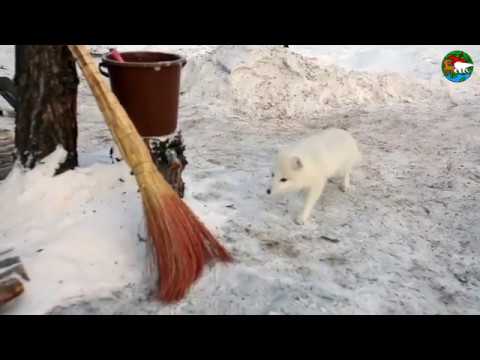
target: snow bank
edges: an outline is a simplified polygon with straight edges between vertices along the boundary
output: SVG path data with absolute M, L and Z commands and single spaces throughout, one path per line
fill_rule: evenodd
M 449 52 L 450 47 L 433 48 L 427 47 L 393 47 L 297 46 L 287 49 L 277 45 L 194 45 L 190 46 L 170 45 L 98 45 L 92 49 L 100 53 L 111 47 L 116 47 L 122 51 L 173 51 L 186 56 L 189 62 L 182 73 L 182 104 L 215 113 L 234 114 L 253 121 L 268 121 L 280 125 L 294 126 L 329 113 L 345 112 L 354 107 L 379 106 L 403 103 L 428 103 L 437 102 L 459 104 L 471 95 L 480 95 L 480 83 L 478 78 L 473 78 L 460 89 L 443 78 L 439 66 L 443 51 Z M 475 55 L 478 49 L 467 47 Z
M 345 70 L 337 66 L 328 58 L 311 58 L 280 47 L 226 46 L 219 47 L 190 59 L 183 75 L 183 102 L 189 104 L 201 104 L 232 111 L 240 116 L 254 120 L 272 120 L 289 122 L 293 119 L 300 120 L 314 118 L 329 112 L 348 109 L 355 106 L 380 105 L 399 103 L 436 101 L 449 99 L 447 89 L 438 81 L 434 83 L 394 73 L 371 73 Z
M 145 291 L 137 288 L 146 286 L 146 280 L 151 280 L 146 275 L 148 256 L 143 242 L 138 235 L 144 235 L 143 213 L 140 196 L 135 179 L 124 162 L 111 164 L 108 155 L 90 153 L 81 156 L 81 167 L 58 176 L 53 177 L 56 168 L 65 158 L 66 152 L 60 148 L 30 172 L 17 165 L 4 181 L 0 181 L 0 196 L 3 204 L 0 208 L 0 248 L 5 249 L 13 248 L 21 258 L 31 279 L 26 285 L 25 295 L 1 310 L 10 314 L 44 314 L 60 304 L 64 306 L 81 298 L 109 296 L 122 288 L 135 284 L 139 296 L 145 296 Z M 205 214 L 205 204 L 194 199 L 191 193 L 186 193 L 186 200 L 195 213 L 202 214 L 202 218 L 214 232 L 225 223 L 225 216 L 222 212 L 223 204 L 212 204 Z M 196 183 L 195 191 L 201 193 L 205 184 Z
M 144 243 L 138 242 L 137 233 L 142 217 L 141 204 L 134 179 L 124 164 L 98 164 L 68 172 L 57 177 L 52 176 L 59 162 L 67 155 L 63 149 L 59 149 L 32 171 L 25 171 L 16 167 L 6 180 L 0 183 L 0 196 L 3 204 L 0 208 L 0 243 L 2 247 L 13 248 L 22 259 L 32 282 L 25 283 L 27 296 L 23 296 L 11 307 L 10 314 L 42 314 L 60 303 L 65 304 L 70 298 L 93 295 L 119 288 L 129 283 L 138 283 L 141 279 L 145 262 Z

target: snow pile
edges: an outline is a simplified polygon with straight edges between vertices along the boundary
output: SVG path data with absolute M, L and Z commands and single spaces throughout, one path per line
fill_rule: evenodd
M 42 314 L 58 303 L 64 303 L 73 297 L 95 295 L 117 289 L 129 283 L 138 283 L 143 277 L 142 266 L 145 262 L 144 243 L 139 242 L 137 235 L 143 215 L 135 181 L 124 164 L 98 164 L 68 172 L 53 178 L 53 173 L 66 154 L 63 149 L 59 149 L 33 170 L 25 171 L 19 167 L 15 168 L 6 180 L 0 183 L 0 196 L 3 204 L 0 208 L 0 243 L 3 248 L 13 248 L 21 258 L 32 281 L 25 284 L 27 296 L 20 297 L 9 313 L 30 314 Z
M 447 89 L 433 83 L 392 73 L 371 73 L 345 70 L 337 66 L 327 59 L 306 57 L 283 48 L 272 47 L 220 46 L 215 49 L 191 59 L 184 72 L 182 91 L 184 95 L 183 102 L 189 104 L 199 104 L 222 107 L 242 116 L 258 120 L 297 120 L 313 118 L 329 112 L 356 106 L 375 105 L 448 99 Z
M 436 53 L 423 59 L 425 63 L 422 69 L 426 68 L 438 75 L 426 77 L 413 72 L 393 73 L 399 69 L 408 69 L 418 63 L 418 54 L 410 49 L 406 55 L 396 49 L 377 47 L 362 52 L 357 49 L 353 52 L 355 56 L 341 47 L 329 47 L 321 54 L 322 47 L 309 47 L 311 54 L 307 51 L 293 51 L 277 45 L 211 45 L 199 46 L 157 45 L 98 45 L 92 48 L 95 52 L 101 53 L 114 46 L 121 51 L 166 51 L 175 52 L 187 57 L 187 65 L 182 73 L 182 105 L 195 107 L 212 113 L 235 114 L 250 120 L 273 120 L 278 125 L 292 124 L 292 119 L 297 124 L 329 113 L 348 110 L 353 107 L 378 106 L 401 103 L 442 101 L 451 102 L 454 97 L 456 104 L 465 97 L 464 92 L 456 97 L 456 88 L 445 80 L 434 60 Z M 398 64 L 389 69 L 385 64 Z M 381 70 L 371 72 L 372 67 Z M 480 86 L 477 91 L 480 95 Z
M 144 219 L 140 196 L 135 179 L 124 161 L 112 164 L 106 152 L 81 154 L 81 166 L 58 176 L 53 176 L 57 167 L 65 158 L 66 152 L 59 148 L 34 169 L 27 171 L 17 165 L 5 180 L 0 182 L 0 197 L 4 206 L 0 206 L 0 249 L 14 249 L 15 254 L 21 257 L 31 281 L 26 283 L 25 295 L 0 311 L 10 314 L 44 314 L 59 304 L 65 305 L 85 297 L 108 296 L 125 287 L 135 285 L 137 296 L 144 296 L 148 292 L 144 288 L 151 279 L 146 273 L 148 260 L 144 239 Z M 221 204 L 209 206 L 209 214 L 205 213 L 205 205 L 194 199 L 189 192 L 185 199 L 193 210 L 215 231 L 225 222 Z M 195 190 L 202 193 L 206 184 L 196 183 Z

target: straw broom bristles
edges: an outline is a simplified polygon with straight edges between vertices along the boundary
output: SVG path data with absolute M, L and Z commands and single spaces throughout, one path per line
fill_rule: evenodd
M 68 45 L 79 65 L 93 93 L 116 142 L 124 158 L 134 173 L 141 192 L 150 240 L 153 246 L 156 265 L 158 270 L 158 295 L 161 300 L 168 302 L 177 301 L 184 297 L 191 285 L 198 279 L 205 264 L 214 259 L 227 262 L 233 259 L 206 227 L 199 220 L 164 179 L 154 164 L 149 151 L 128 115 L 114 94 L 105 84 L 87 47 L 82 45 Z

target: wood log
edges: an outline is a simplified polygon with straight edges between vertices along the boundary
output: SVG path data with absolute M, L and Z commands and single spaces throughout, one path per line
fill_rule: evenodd
M 6 257 L 6 255 L 12 253 L 12 249 L 0 251 L 0 306 L 9 302 L 24 293 L 24 287 L 21 281 L 21 279 L 28 281 L 30 280 L 26 271 L 18 256 L 12 256 Z
M 8 175 L 12 168 L 16 157 L 16 149 L 15 149 L 13 133 L 11 131 L 0 129 L 0 180 L 2 180 Z
M 0 306 L 5 304 L 20 296 L 24 291 L 24 287 L 22 283 L 17 279 L 12 278 L 7 280 L 4 282 L 0 282 Z

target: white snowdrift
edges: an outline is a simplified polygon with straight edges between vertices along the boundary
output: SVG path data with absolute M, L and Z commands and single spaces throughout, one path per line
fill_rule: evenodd
M 96 295 L 102 292 L 140 281 L 145 261 L 143 244 L 137 240 L 137 230 L 142 218 L 142 211 L 135 181 L 124 164 L 98 164 L 68 172 L 56 177 L 52 176 L 59 162 L 64 159 L 65 150 L 59 149 L 33 170 L 26 172 L 17 167 L 0 186 L 0 197 L 2 201 L 0 208 L 0 244 L 4 247 L 12 247 L 22 259 L 32 281 L 26 284 L 26 294 L 10 307 L 13 314 L 43 314 L 59 302 L 64 303 L 73 297 Z
M 304 56 L 278 47 L 220 46 L 215 49 L 190 59 L 184 73 L 183 83 L 184 103 L 215 106 L 232 111 L 244 117 L 259 120 L 275 120 L 279 122 L 290 122 L 294 119 L 299 121 L 314 118 L 326 113 L 360 106 L 435 101 L 449 101 L 447 88 L 437 81 L 428 81 L 393 73 L 371 73 L 345 70 L 328 61 Z

